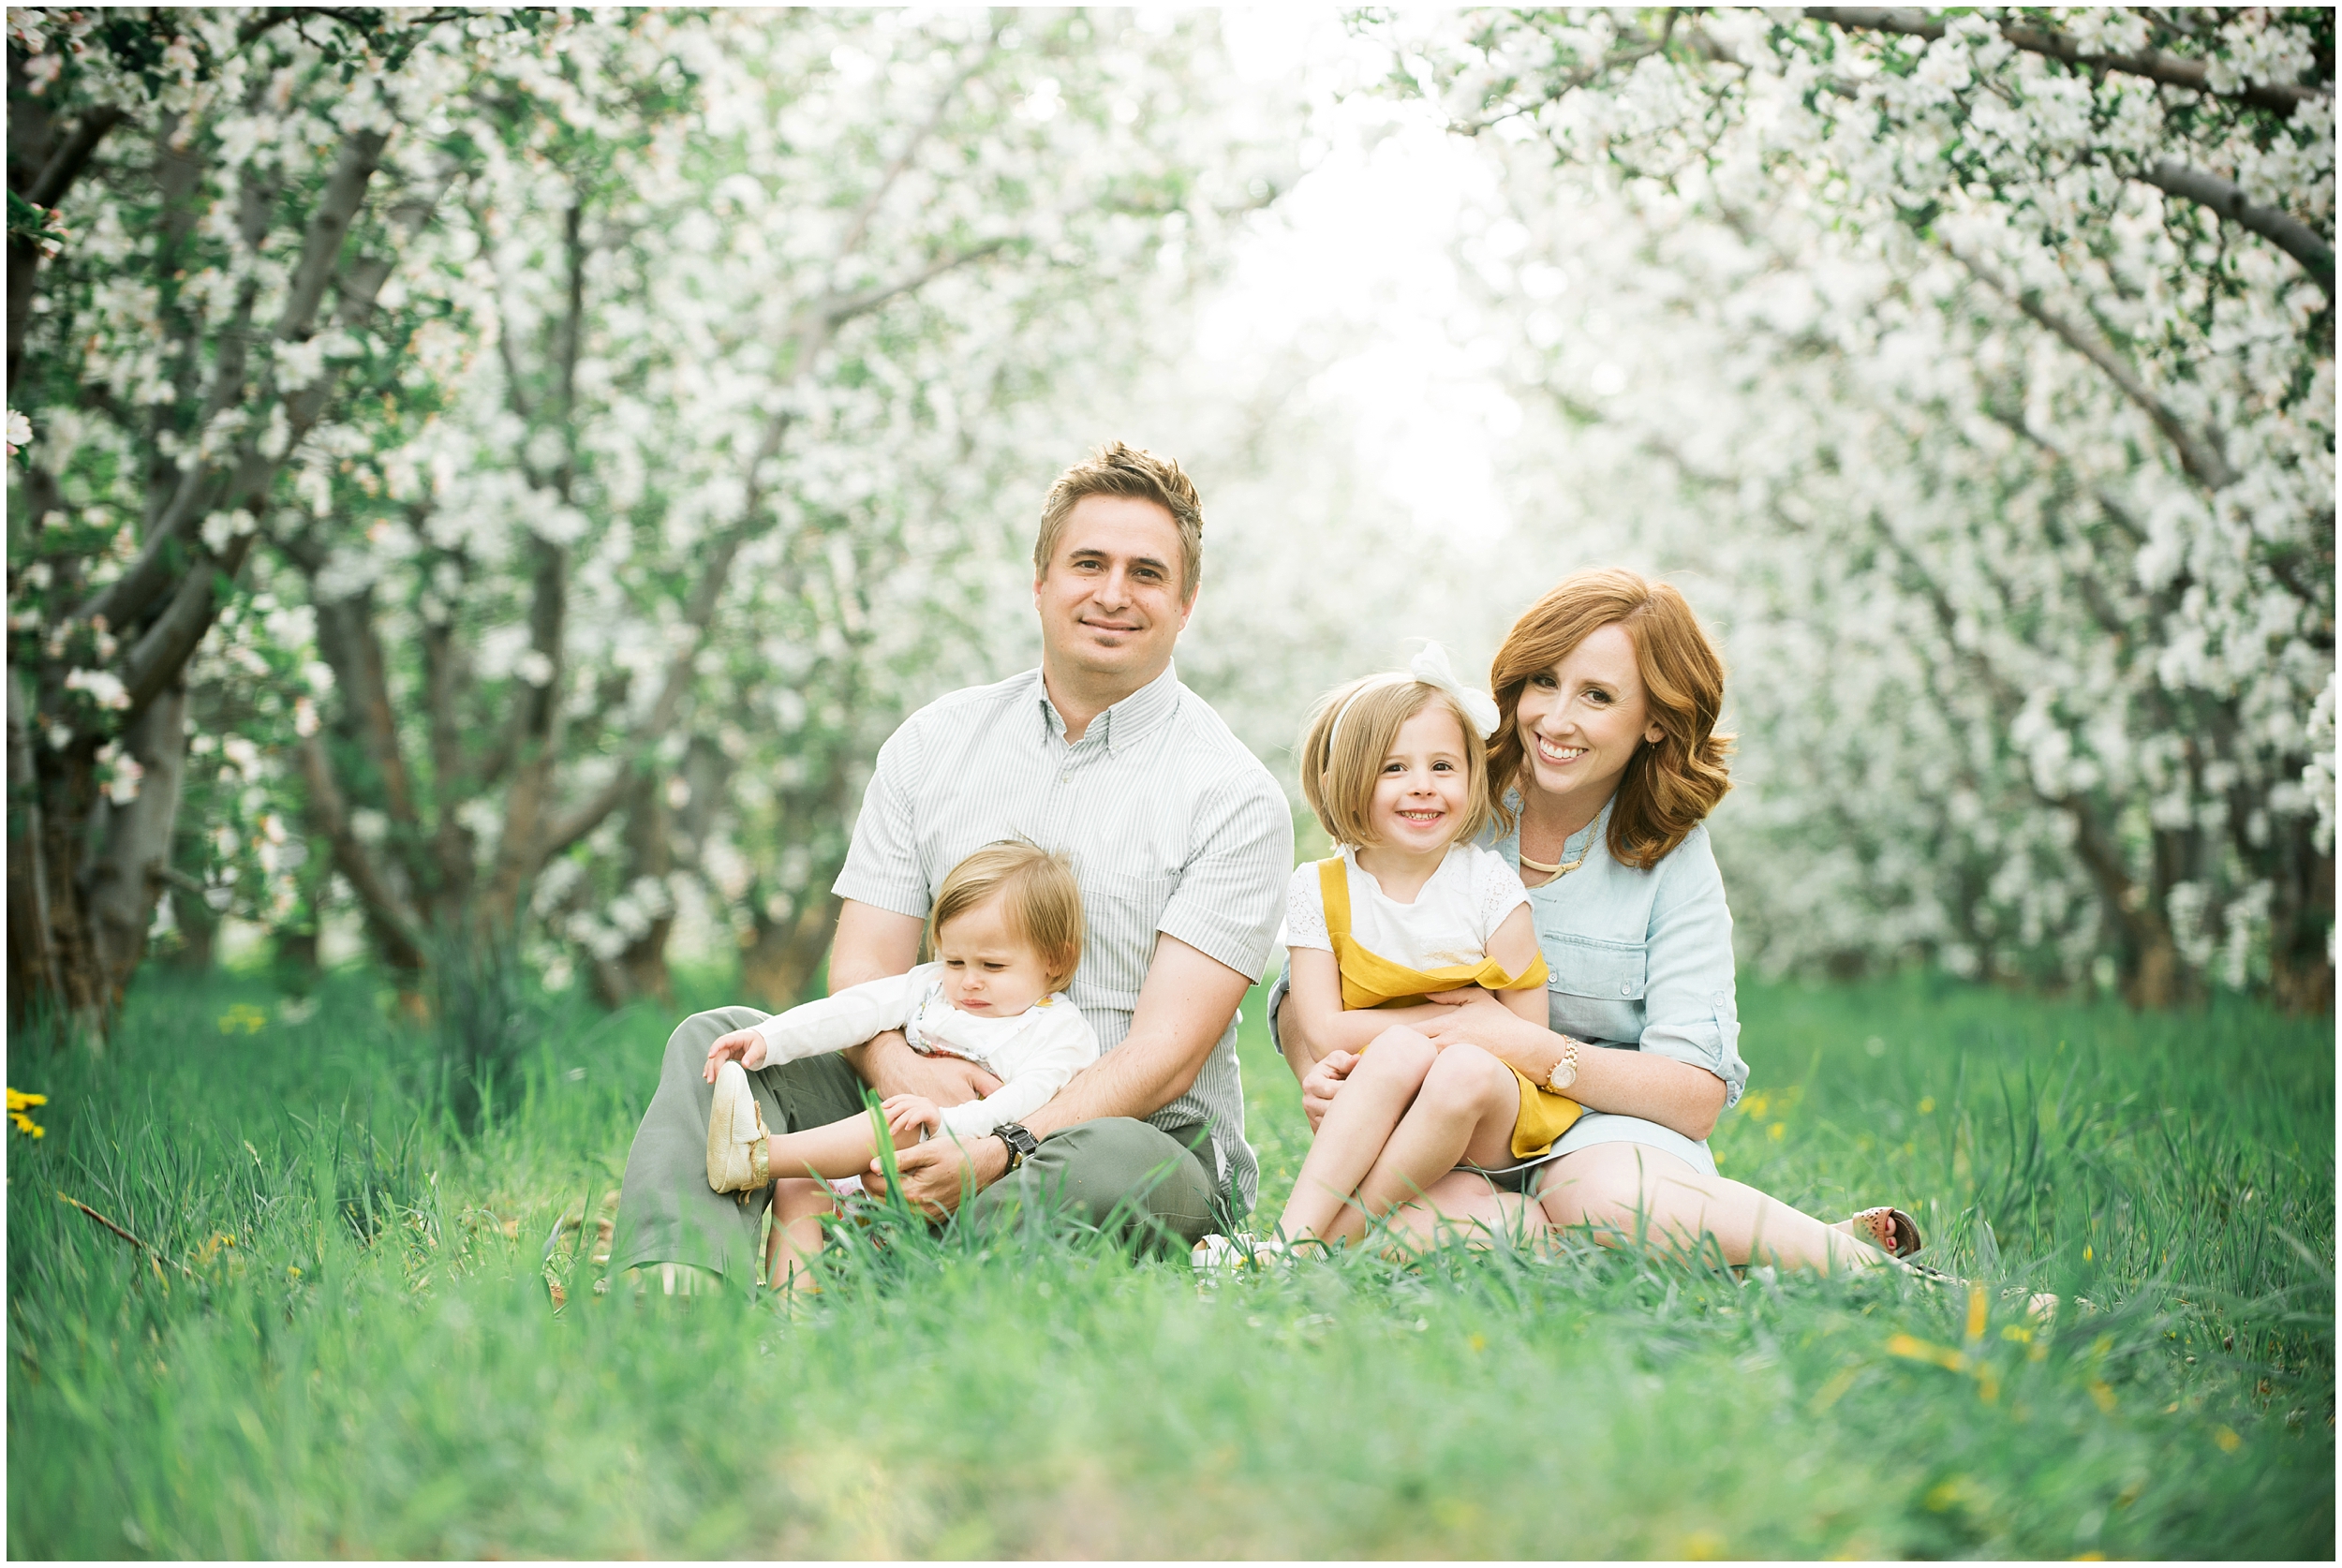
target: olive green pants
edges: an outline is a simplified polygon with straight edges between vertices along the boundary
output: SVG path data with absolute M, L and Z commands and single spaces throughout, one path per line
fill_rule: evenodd
M 743 1281 L 756 1279 L 770 1190 L 737 1196 L 710 1191 L 705 1175 L 705 1144 L 715 1088 L 702 1077 L 708 1048 L 722 1035 L 762 1021 L 767 1013 L 734 1006 L 698 1013 L 682 1022 L 668 1043 L 659 1086 L 630 1147 L 614 1237 L 613 1273 L 647 1264 L 686 1263 Z M 1205 1127 L 1200 1122 L 1165 1130 L 1134 1118 L 1113 1117 L 1080 1123 L 1049 1135 L 1020 1169 L 974 1196 L 956 1223 L 988 1224 L 1062 1212 L 1098 1228 L 1112 1227 L 1146 1250 L 1183 1250 L 1215 1228 L 1221 1210 Z M 833 1054 L 748 1073 L 769 1128 L 799 1132 L 864 1113 L 863 1084 L 840 1056 Z

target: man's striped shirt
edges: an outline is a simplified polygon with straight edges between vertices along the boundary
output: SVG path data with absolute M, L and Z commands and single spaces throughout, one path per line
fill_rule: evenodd
M 1251 978 L 1262 975 L 1272 951 L 1294 851 L 1290 810 L 1272 777 L 1169 666 L 1155 681 L 1101 713 L 1071 746 L 1038 670 L 946 695 L 912 715 L 882 748 L 835 892 L 841 896 L 924 920 L 945 874 L 971 852 L 997 839 L 1019 837 L 1069 854 L 1082 893 L 1086 924 L 1084 957 L 1069 992 L 1109 1052 L 1123 1042 L 1161 931 Z M 1257 1192 L 1257 1161 L 1243 1134 L 1243 1096 L 1232 1019 L 1188 1091 L 1146 1119 L 1162 1127 L 1208 1120 L 1223 1191 L 1238 1213 L 1250 1211 Z

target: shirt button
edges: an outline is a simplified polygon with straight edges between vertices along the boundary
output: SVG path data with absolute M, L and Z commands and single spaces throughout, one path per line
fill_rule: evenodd
M 1631 983 L 1622 983 L 1621 989 L 1622 996 L 1631 996 L 1633 989 Z

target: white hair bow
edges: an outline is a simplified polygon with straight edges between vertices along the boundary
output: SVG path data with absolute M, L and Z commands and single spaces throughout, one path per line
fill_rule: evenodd
M 1419 683 L 1434 688 L 1449 697 L 1485 740 L 1492 738 L 1502 721 L 1498 705 L 1490 694 L 1465 687 L 1454 673 L 1445 648 L 1438 642 L 1430 642 L 1414 656 L 1407 672 L 1393 672 L 1368 679 L 1344 703 L 1328 730 L 1328 746 L 1338 734 L 1340 724 L 1351 707 L 1369 691 L 1398 684 Z

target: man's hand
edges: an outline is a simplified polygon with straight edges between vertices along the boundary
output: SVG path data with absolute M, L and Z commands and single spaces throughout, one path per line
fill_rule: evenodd
M 726 1059 L 739 1060 L 744 1068 L 752 1071 L 763 1066 L 766 1051 L 766 1043 L 763 1035 L 753 1028 L 734 1031 L 720 1037 L 713 1043 L 704 1068 L 704 1081 L 712 1084 L 716 1081 L 719 1065 Z
M 897 1163 L 905 1200 L 934 1220 L 947 1217 L 956 1211 L 964 1197 L 997 1181 L 1006 1171 L 1009 1153 L 1001 1140 L 986 1135 L 966 1145 L 952 1137 L 937 1137 L 897 1152 Z M 867 1192 L 882 1200 L 887 1193 L 882 1164 L 876 1159 L 862 1179 Z
M 911 1049 L 901 1032 L 890 1030 L 846 1053 L 849 1065 L 883 1098 L 914 1093 L 941 1106 L 952 1106 L 985 1098 L 1001 1087 L 1001 1079 L 976 1064 L 955 1057 L 925 1057 Z
M 1343 1082 L 1360 1059 L 1356 1054 L 1338 1050 L 1329 1053 L 1312 1067 L 1302 1082 L 1305 1115 L 1314 1134 Z
M 898 1094 L 882 1101 L 882 1111 L 886 1117 L 890 1133 L 897 1139 L 915 1130 L 930 1134 L 940 1131 L 942 1125 L 941 1110 L 932 1101 L 917 1094 Z

